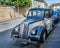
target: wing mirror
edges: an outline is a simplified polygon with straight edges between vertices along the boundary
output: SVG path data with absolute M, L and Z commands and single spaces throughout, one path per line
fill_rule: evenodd
M 26 15 L 23 16 L 26 17 Z

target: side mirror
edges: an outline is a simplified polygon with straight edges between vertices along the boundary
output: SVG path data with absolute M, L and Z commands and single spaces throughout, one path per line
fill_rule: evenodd
M 53 14 L 53 10 L 50 10 L 50 16 L 54 15 Z
M 26 15 L 23 16 L 26 17 Z
M 53 16 L 52 12 L 49 16 L 51 16 L 49 17 Z
M 49 18 L 52 16 L 52 15 L 53 14 L 49 14 L 44 17 Z
M 52 14 L 53 13 L 49 14 L 48 18 L 50 18 L 54 15 Z

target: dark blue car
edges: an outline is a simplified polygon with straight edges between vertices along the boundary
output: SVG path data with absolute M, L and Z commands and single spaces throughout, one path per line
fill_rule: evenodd
M 54 23 L 58 23 L 60 19 L 60 9 L 58 9 L 53 12 L 53 17 Z
M 60 9 L 57 9 L 59 20 L 60 18 Z
M 44 8 L 34 8 L 30 9 L 25 20 L 22 22 L 20 22 L 22 23 L 14 27 L 11 33 L 11 38 L 13 39 L 20 40 L 23 44 L 24 42 L 29 43 L 37 43 L 44 42 L 45 41 L 47 36 L 53 28 L 53 18 L 52 20 L 53 16 L 53 10 L 52 9 Z

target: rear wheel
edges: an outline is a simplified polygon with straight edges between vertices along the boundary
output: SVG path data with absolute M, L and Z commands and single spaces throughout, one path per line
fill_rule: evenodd
M 59 21 L 59 18 L 57 18 L 54 22 L 56 25 Z
M 27 41 L 27 45 L 30 45 L 29 41 L 28 43 Z

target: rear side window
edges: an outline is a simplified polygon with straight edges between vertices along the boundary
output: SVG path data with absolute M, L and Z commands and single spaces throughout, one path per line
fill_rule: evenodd
M 50 16 L 54 15 L 53 14 L 53 10 L 50 10 Z
M 45 17 L 49 15 L 49 11 L 46 10 L 45 13 Z

